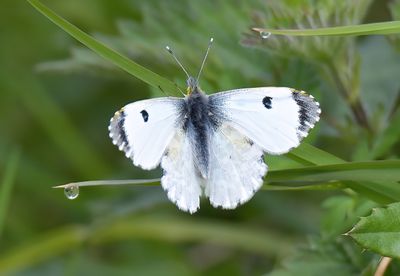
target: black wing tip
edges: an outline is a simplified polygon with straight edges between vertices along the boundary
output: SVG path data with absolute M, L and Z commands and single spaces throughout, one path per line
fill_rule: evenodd
M 125 152 L 126 157 L 131 158 L 130 154 L 130 150 L 131 148 L 129 144 L 126 132 L 124 127 L 126 114 L 125 113 L 123 107 L 122 109 L 116 112 L 115 112 L 114 116 L 110 119 L 110 123 L 108 127 L 109 133 L 110 138 L 112 139 L 112 143 L 117 146 L 119 150 Z
M 313 96 L 308 94 L 304 91 L 297 90 L 292 88 L 292 94 L 293 98 L 296 102 L 299 107 L 299 126 L 297 130 L 297 135 L 300 140 L 307 136 L 310 129 L 314 128 L 315 124 L 319 121 L 321 112 L 320 106 Z

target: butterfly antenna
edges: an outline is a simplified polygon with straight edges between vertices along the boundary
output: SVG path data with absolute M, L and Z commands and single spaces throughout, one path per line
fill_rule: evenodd
M 169 46 L 167 46 L 165 47 L 167 51 L 171 54 L 174 59 L 178 64 L 184 72 L 186 75 L 188 79 L 190 77 L 187 71 L 186 70 L 177 58 L 174 53 Z
M 204 57 L 196 80 L 199 81 L 199 78 L 203 69 L 205 62 L 207 58 L 208 54 L 213 42 L 213 38 L 211 38 L 208 45 L 206 52 Z

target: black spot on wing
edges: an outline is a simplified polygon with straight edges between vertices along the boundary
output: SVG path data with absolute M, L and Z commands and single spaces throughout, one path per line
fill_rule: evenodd
M 144 122 L 147 122 L 149 117 L 149 115 L 147 111 L 145 110 L 144 110 L 140 111 L 140 112 L 143 118 Z
M 268 109 L 271 109 L 272 107 L 272 97 L 267 96 L 263 98 L 262 102 L 264 106 Z
M 297 130 L 297 134 L 300 140 L 306 136 L 311 128 L 313 128 L 315 124 L 319 119 L 321 111 L 319 105 L 312 96 L 308 95 L 302 91 L 292 90 L 292 96 L 299 108 L 298 117 L 299 115 L 299 126 Z

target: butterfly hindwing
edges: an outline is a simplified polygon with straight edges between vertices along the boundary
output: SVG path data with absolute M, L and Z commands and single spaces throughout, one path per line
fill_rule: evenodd
M 211 166 L 210 176 L 205 185 L 205 194 L 210 200 L 211 204 L 215 207 L 221 207 L 225 209 L 232 209 L 249 200 L 254 194 L 263 184 L 263 177 L 267 171 L 267 166 L 264 162 L 262 149 L 257 145 L 253 143 L 237 130 L 226 124 L 222 124 L 218 130 L 212 134 L 210 154 L 210 168 Z
M 188 135 L 183 130 L 178 130 L 168 147 L 166 153 L 162 159 L 161 166 L 164 172 L 161 182 L 162 186 L 167 193 L 168 198 L 177 205 L 179 209 L 193 213 L 200 207 L 200 197 L 202 193 L 201 186 L 201 182 L 202 180 L 199 173 L 196 169 L 194 163 L 192 144 Z
M 114 144 L 118 146 L 120 150 L 124 151 L 127 157 L 132 159 L 135 166 L 139 166 L 145 169 L 152 169 L 158 166 L 163 155 L 166 149 L 176 132 L 180 109 L 183 99 L 169 97 L 138 101 L 127 105 L 120 110 L 116 112 L 112 119 L 110 120 L 109 131 Z
M 210 105 L 221 111 L 224 120 L 230 125 L 262 148 L 266 152 L 272 154 L 280 154 L 288 152 L 291 149 L 298 146 L 300 142 L 319 119 L 320 111 L 319 104 L 310 96 L 301 91 L 297 91 L 293 89 L 284 87 L 262 87 L 260 88 L 253 88 L 233 90 L 219 93 L 210 96 Z

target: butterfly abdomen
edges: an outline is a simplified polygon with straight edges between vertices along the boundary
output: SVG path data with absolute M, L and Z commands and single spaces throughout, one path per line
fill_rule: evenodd
M 182 123 L 183 129 L 190 139 L 192 147 L 195 166 L 198 170 L 201 176 L 206 179 L 209 177 L 210 173 L 209 163 L 210 153 L 210 139 L 213 131 L 215 131 L 218 126 L 216 119 L 212 115 L 212 110 L 210 110 L 208 95 L 206 95 L 196 87 L 190 95 L 185 99 L 185 103 L 182 109 L 183 125 Z

